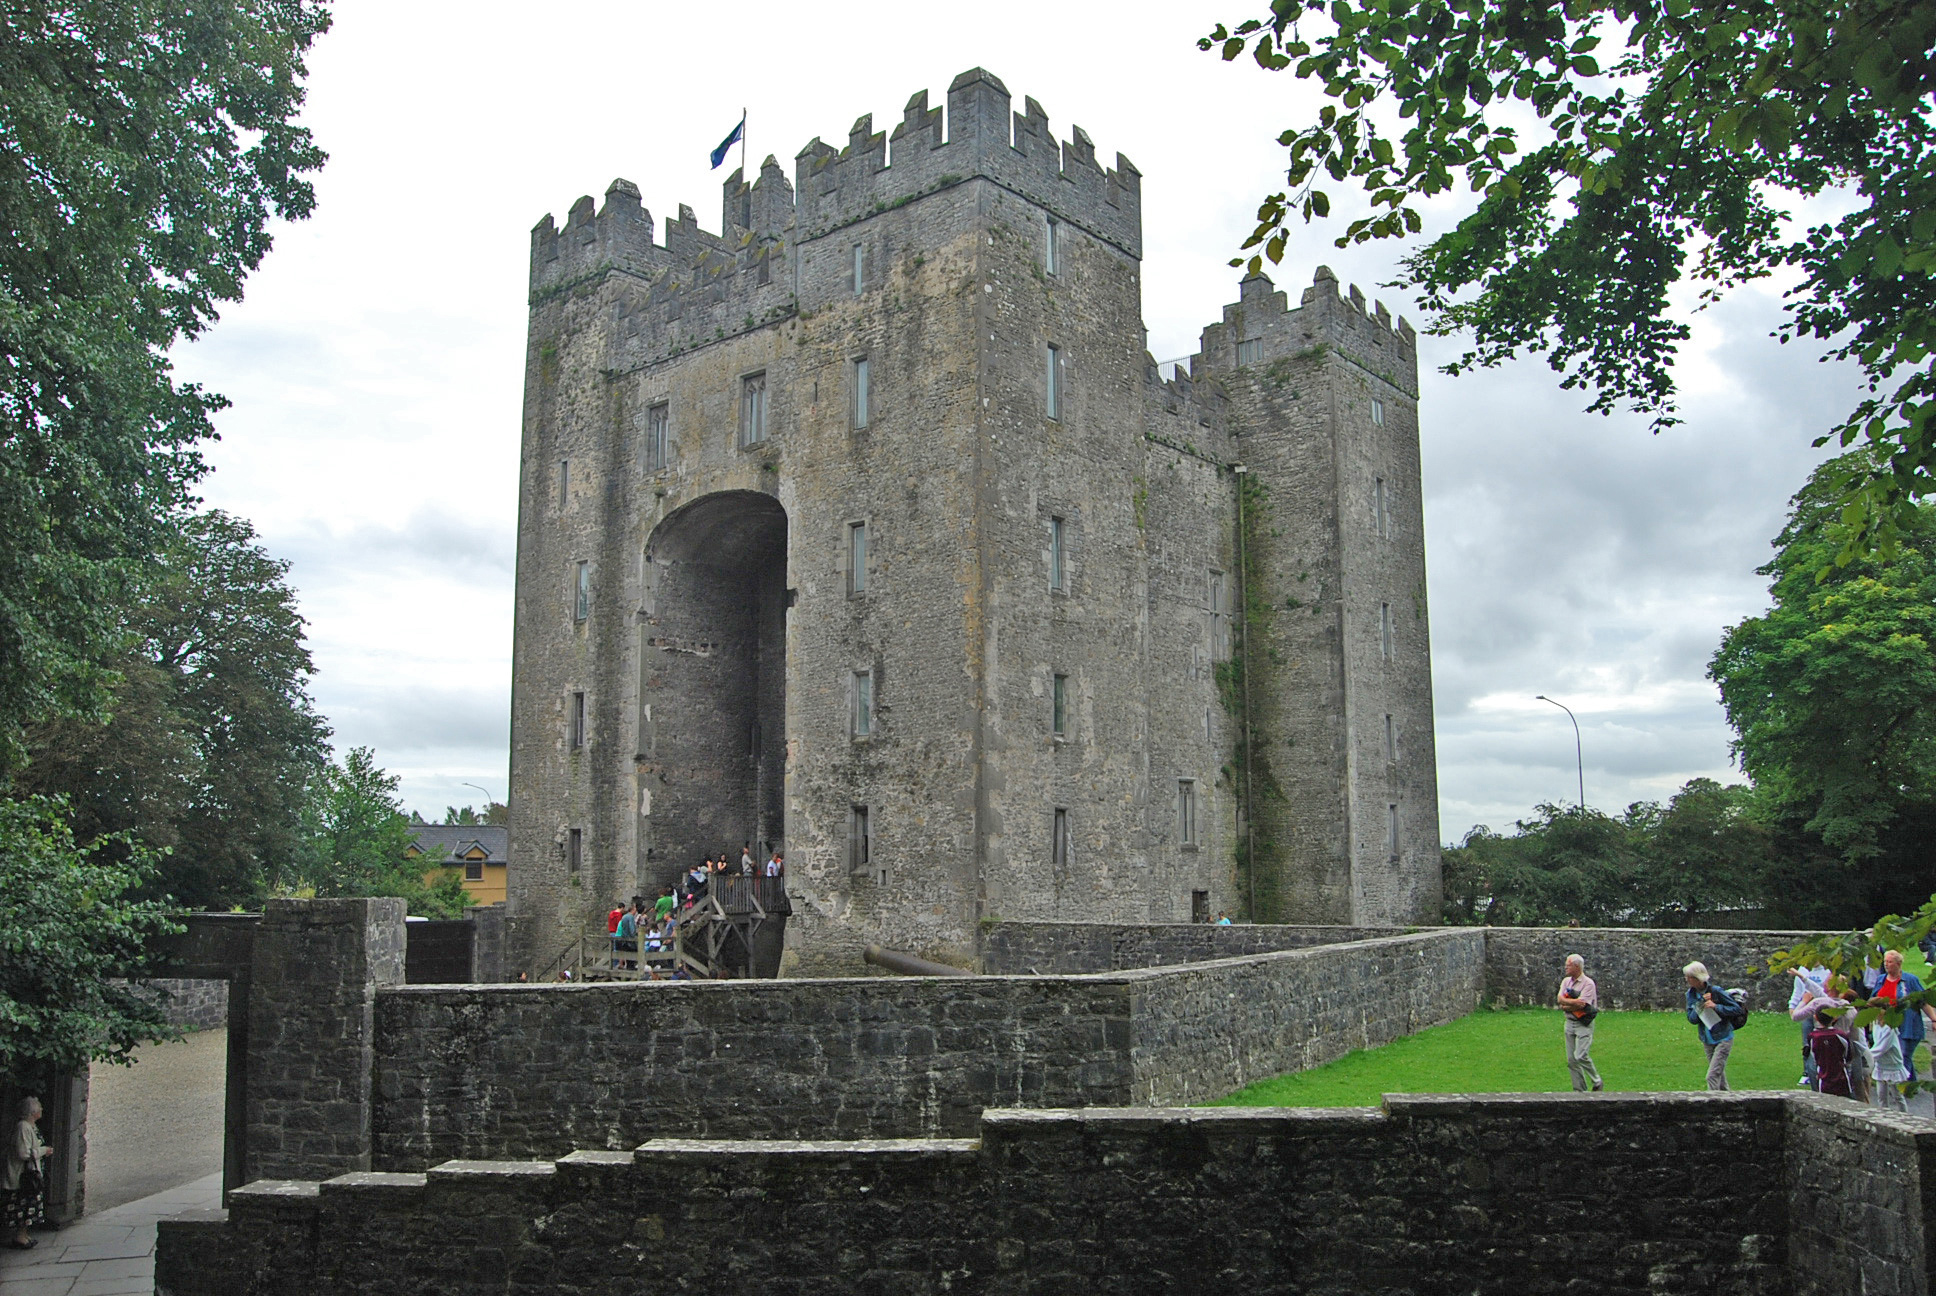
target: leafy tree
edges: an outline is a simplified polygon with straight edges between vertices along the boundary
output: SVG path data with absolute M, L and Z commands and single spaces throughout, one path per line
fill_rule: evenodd
M 155 867 L 155 852 L 137 842 L 108 839 L 78 847 L 67 825 L 67 809 L 58 799 L 0 801 L 0 1076 L 31 1085 L 52 1074 L 77 1072 L 93 1061 L 125 1062 L 140 1041 L 171 1036 L 157 997 L 111 975 L 140 976 L 150 965 L 150 941 L 177 930 L 160 902 L 134 899 L 133 894 Z
M 1623 402 L 1665 424 L 1674 421 L 1671 364 L 1689 329 L 1667 316 L 1671 289 L 1689 278 L 1708 302 L 1740 283 L 1787 269 L 1800 277 L 1781 336 L 1814 335 L 1863 368 L 1872 392 L 1824 440 L 1871 443 L 1873 456 L 1843 461 L 1829 486 L 1847 509 L 1835 529 L 1838 559 L 1897 543 L 1936 474 L 1936 291 L 1936 171 L 1930 110 L 1936 6 L 1901 0 L 1664 0 L 1548 0 L 1505 7 L 1451 0 L 1272 0 L 1269 16 L 1214 30 L 1200 44 L 1318 84 L 1330 100 L 1315 120 L 1285 131 L 1287 189 L 1265 198 L 1247 248 L 1251 266 L 1283 257 L 1292 212 L 1308 221 L 1330 212 L 1322 177 L 1361 188 L 1370 208 L 1338 237 L 1339 246 L 1420 232 L 1419 202 L 1464 184 L 1481 196 L 1476 212 L 1405 260 L 1400 286 L 1415 289 L 1436 333 L 1470 330 L 1474 347 L 1446 368 L 1452 374 L 1524 353 L 1545 354 L 1567 387 L 1592 391 L 1591 409 L 1605 413 Z M 1794 202 L 1831 194 L 1854 197 L 1851 214 L 1792 233 L 1784 223 Z
M 1767 868 L 1780 854 L 1772 833 L 1757 816 L 1759 805 L 1755 789 L 1740 785 L 1724 786 L 1708 778 L 1691 779 L 1664 807 L 1640 802 L 1628 811 L 1627 823 L 1641 843 L 1635 890 L 1641 926 L 1698 927 L 1718 911 L 1749 906 L 1767 908 L 1773 896 L 1767 882 Z
M 303 99 L 304 54 L 329 19 L 313 0 L 222 0 L 191 6 L 157 0 L 23 0 L 0 9 L 0 225 L 9 236 L 0 242 L 0 768 L 19 759 L 21 725 L 55 713 L 86 714 L 101 710 L 109 687 L 124 590 L 203 467 L 195 449 L 222 399 L 172 378 L 167 348 L 204 330 L 268 251 L 270 219 L 301 219 L 314 204 L 307 179 L 324 158 L 295 118 Z
M 1830 566 L 1842 509 L 1839 484 L 1853 469 L 1839 460 L 1823 466 L 1797 496 L 1773 559 L 1760 573 L 1771 577 L 1772 608 L 1727 630 L 1709 668 L 1737 736 L 1733 749 L 1768 801 L 1770 821 L 1822 845 L 1807 871 L 1817 891 L 1841 894 L 1850 912 L 1824 914 L 1846 921 L 1913 903 L 1936 888 L 1936 872 L 1926 848 L 1936 821 L 1936 517 L 1936 507 L 1921 504 L 1902 515 L 1894 557 L 1871 555 L 1837 568 Z
M 319 896 L 398 896 L 406 900 L 411 913 L 426 917 L 457 918 L 469 902 L 459 877 L 452 874 L 426 886 L 423 863 L 409 860 L 405 854 L 415 834 L 395 795 L 399 779 L 376 766 L 372 749 L 359 747 L 316 770 L 309 785 L 302 820 L 303 839 L 287 887 Z
M 127 615 L 127 646 L 105 718 L 62 716 L 28 728 L 29 761 L 14 780 L 25 791 L 66 795 L 80 840 L 131 831 L 151 846 L 172 849 L 148 885 L 190 908 L 221 908 L 253 900 L 294 857 L 307 775 L 325 759 L 326 727 L 313 710 L 306 683 L 313 670 L 285 563 L 268 556 L 245 521 L 214 511 L 178 517 L 163 550 L 138 587 L 139 601 Z
M 491 800 L 481 814 L 473 807 L 447 807 L 443 821 L 444 826 L 463 825 L 484 825 L 503 826 L 508 824 L 508 807 Z

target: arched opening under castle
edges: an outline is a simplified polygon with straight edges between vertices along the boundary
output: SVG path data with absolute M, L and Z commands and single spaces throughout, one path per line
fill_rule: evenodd
M 640 631 L 640 770 L 647 853 L 640 875 L 663 886 L 706 854 L 751 842 L 755 853 L 782 847 L 784 826 L 787 514 L 767 493 L 738 490 L 709 494 L 669 514 L 653 529 L 645 553 L 649 601 Z

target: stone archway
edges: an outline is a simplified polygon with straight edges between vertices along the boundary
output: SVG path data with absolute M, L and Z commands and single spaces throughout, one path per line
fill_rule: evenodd
M 641 880 L 663 886 L 707 853 L 752 842 L 755 852 L 782 846 L 784 827 L 787 513 L 774 498 L 755 491 L 726 491 L 702 497 L 668 515 L 654 528 L 645 551 L 647 601 L 640 636 Z

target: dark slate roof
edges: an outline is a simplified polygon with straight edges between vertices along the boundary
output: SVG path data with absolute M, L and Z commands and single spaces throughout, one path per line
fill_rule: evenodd
M 452 863 L 457 863 L 475 842 L 488 852 L 485 864 L 506 864 L 508 854 L 508 828 L 503 826 L 477 825 L 412 825 L 413 841 L 424 854 Z

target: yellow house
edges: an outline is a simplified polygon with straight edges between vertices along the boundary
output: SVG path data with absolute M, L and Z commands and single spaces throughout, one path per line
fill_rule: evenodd
M 464 887 L 474 905 L 489 905 L 505 901 L 507 890 L 508 827 L 487 825 L 424 825 L 412 825 L 414 837 L 405 854 L 412 860 L 421 859 L 426 866 L 424 876 L 426 883 L 433 883 L 442 875 L 460 871 Z

